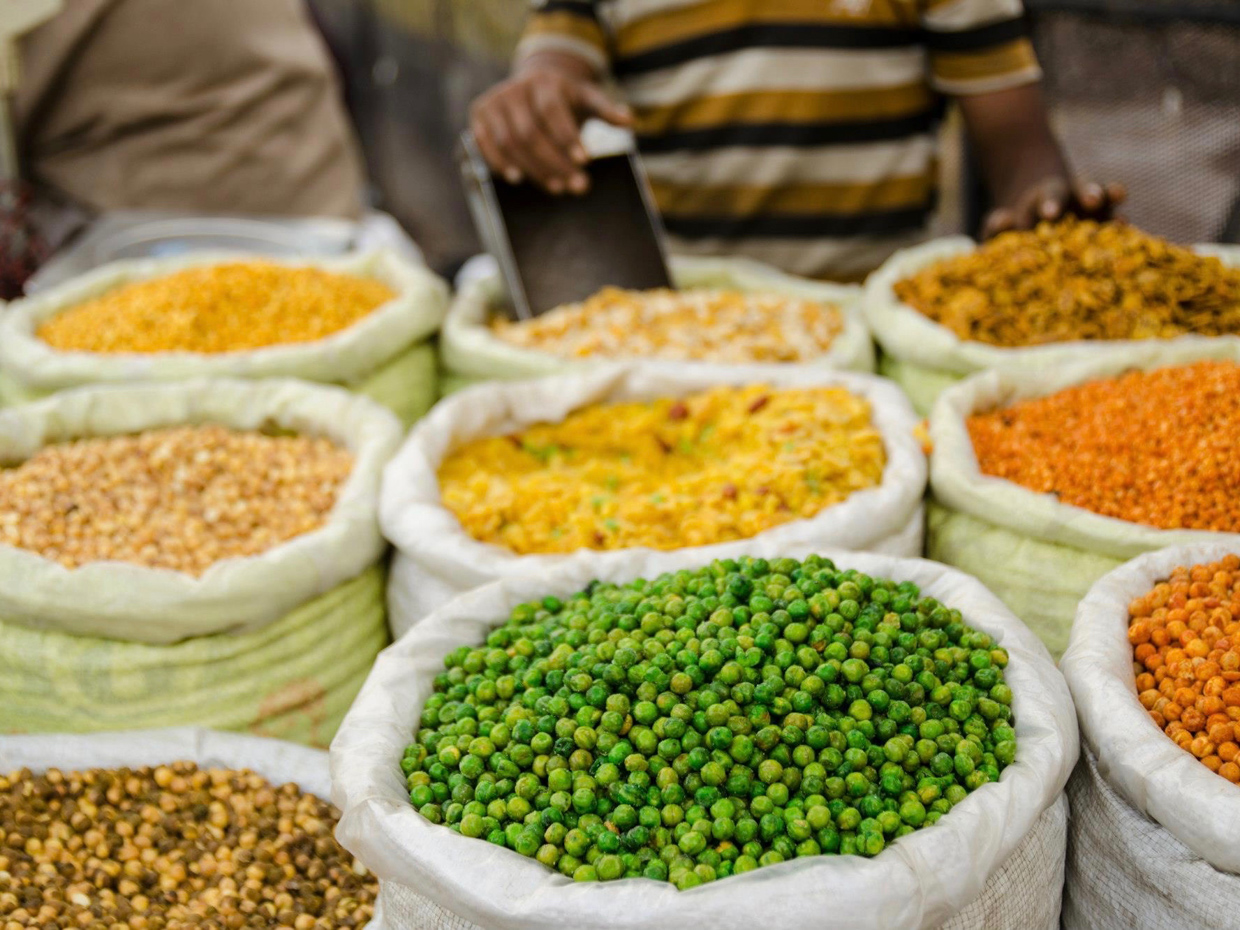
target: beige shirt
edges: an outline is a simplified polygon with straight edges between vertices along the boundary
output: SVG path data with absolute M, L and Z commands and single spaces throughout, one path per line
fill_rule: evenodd
M 15 109 L 25 173 L 44 193 L 90 210 L 141 209 L 212 213 L 357 216 L 362 208 L 363 175 L 358 148 L 342 104 L 330 57 L 301 0 L 67 0 L 64 12 L 22 40 L 23 72 Z

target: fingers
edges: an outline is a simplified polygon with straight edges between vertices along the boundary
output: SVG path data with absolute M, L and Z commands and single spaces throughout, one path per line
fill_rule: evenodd
M 1055 179 L 1045 183 L 1039 187 L 1036 193 L 1036 221 L 1053 221 L 1062 218 L 1071 206 L 1071 191 L 1066 181 Z
M 544 127 L 535 111 L 532 92 L 512 96 L 506 103 L 504 114 L 514 142 L 511 156 L 529 179 L 553 194 L 563 193 L 572 177 L 580 172 L 565 148 L 559 145 Z
M 493 172 L 502 176 L 511 184 L 521 183 L 523 175 L 516 163 L 506 154 L 511 142 L 506 123 L 502 120 L 497 120 L 488 101 L 483 100 L 475 104 L 471 111 L 471 128 L 478 148 Z
M 540 84 L 534 87 L 532 93 L 533 110 L 545 134 L 552 142 L 558 152 L 567 154 L 566 184 L 569 190 L 575 193 L 583 193 L 588 187 L 588 176 L 578 167 L 587 164 L 589 157 L 581 142 L 577 123 L 568 100 L 551 86 Z
M 1126 198 L 1126 190 L 1122 184 L 1114 183 L 1103 185 L 1093 182 L 1088 182 L 1081 185 L 1076 194 L 1076 212 L 1085 217 L 1104 220 L 1113 217 L 1116 207 L 1123 203 Z
M 1054 222 L 1072 213 L 1088 219 L 1106 220 L 1112 218 L 1115 208 L 1126 200 L 1126 191 L 1123 185 L 1114 183 L 1103 185 L 1090 181 L 1073 188 L 1064 178 L 1052 178 L 1044 181 L 1025 191 L 1015 204 L 996 209 L 989 214 L 983 227 L 983 235 L 988 238 L 1012 229 L 1029 229 L 1044 221 Z
M 989 213 L 983 227 L 983 236 L 988 239 L 1016 228 L 1016 214 L 1011 208 L 998 208 Z
M 540 73 L 516 77 L 484 95 L 471 109 L 471 125 L 480 150 L 493 171 L 515 184 L 527 179 L 555 195 L 569 191 L 581 193 L 588 189 L 588 177 L 581 167 L 589 161 L 579 136 L 579 119 L 575 111 L 580 99 L 590 98 L 591 102 L 585 109 L 592 113 L 598 101 L 580 89 L 593 87 L 587 83 L 569 81 L 559 75 Z M 626 115 L 607 100 L 613 115 Z
M 628 127 L 632 125 L 633 119 L 632 112 L 628 107 L 613 100 L 598 85 L 584 82 L 576 85 L 573 100 L 578 115 L 582 117 L 596 116 L 617 126 Z
M 1078 192 L 1077 197 L 1080 205 L 1086 214 L 1093 215 L 1104 209 L 1107 203 L 1107 193 L 1100 184 L 1090 182 L 1082 185 Z

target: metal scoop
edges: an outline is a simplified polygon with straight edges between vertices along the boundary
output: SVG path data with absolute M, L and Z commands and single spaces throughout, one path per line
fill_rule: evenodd
M 517 319 L 528 319 L 562 304 L 582 301 L 606 286 L 636 289 L 670 287 L 664 235 L 642 167 L 637 157 L 632 133 L 592 120 L 583 127 L 582 143 L 592 159 L 587 167 L 591 184 L 586 194 L 554 196 L 527 182 L 514 185 L 492 174 L 469 132 L 463 135 L 458 157 L 473 217 L 484 246 L 498 261 Z

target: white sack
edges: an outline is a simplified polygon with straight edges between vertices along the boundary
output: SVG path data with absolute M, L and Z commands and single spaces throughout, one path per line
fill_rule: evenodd
M 1019 369 L 1051 376 L 1065 367 L 1084 362 L 1117 361 L 1122 368 L 1141 365 L 1151 349 L 1201 351 L 1208 345 L 1219 342 L 1229 345 L 1233 357 L 1240 356 L 1240 336 L 1212 337 L 1190 335 L 1164 340 L 1073 341 L 1019 348 L 1008 348 L 960 339 L 954 332 L 900 301 L 894 293 L 895 284 L 938 262 L 973 252 L 978 246 L 967 236 L 950 236 L 898 251 L 867 279 L 863 301 L 865 318 L 886 358 L 880 368 L 908 391 L 916 409 L 925 415 L 931 411 L 938 393 L 951 381 L 984 370 L 1012 371 Z M 1219 257 L 1225 264 L 1240 265 L 1240 250 L 1224 247 L 1198 246 L 1195 250 Z
M 509 380 L 557 373 L 597 365 L 600 359 L 566 360 L 548 353 L 512 345 L 495 336 L 487 324 L 494 310 L 505 301 L 504 283 L 493 267 L 488 274 L 467 279 L 451 304 L 443 324 L 440 343 L 441 358 L 448 375 L 470 381 Z M 745 259 L 676 257 L 671 260 L 671 273 L 677 287 L 685 289 L 718 288 L 781 294 L 838 306 L 844 326 L 825 354 L 804 364 L 843 370 L 872 371 L 874 367 L 874 349 L 860 309 L 861 289 L 855 286 L 819 282 L 790 276 L 763 264 Z
M 560 564 L 586 564 L 597 570 L 625 556 L 623 551 L 579 550 L 572 554 L 522 555 L 472 538 L 440 500 L 436 469 L 447 453 L 471 439 L 512 432 L 538 422 L 558 422 L 574 410 L 589 404 L 685 395 L 723 384 L 769 383 L 777 388 L 838 385 L 870 400 L 874 424 L 882 433 L 888 459 L 880 486 L 858 492 L 813 517 L 783 524 L 754 537 L 784 546 L 807 544 L 912 556 L 921 552 L 925 457 L 913 433 L 917 421 L 902 393 L 892 383 L 876 377 L 803 366 L 691 366 L 651 362 L 600 366 L 591 371 L 522 382 L 479 385 L 442 402 L 415 429 L 385 471 L 379 512 L 384 534 L 399 550 L 392 574 L 389 615 L 396 636 L 456 595 L 496 579 L 520 576 Z M 688 549 L 703 563 L 715 557 L 716 545 Z
M 284 741 L 194 727 L 161 728 L 85 735 L 51 734 L 0 736 L 0 773 L 25 768 L 37 774 L 52 768 L 69 771 L 97 768 L 153 766 L 179 761 L 194 761 L 201 767 L 217 767 L 252 770 L 276 785 L 292 782 L 304 790 L 328 801 L 331 791 L 327 752 Z
M 385 547 L 375 514 L 382 468 L 399 444 L 402 429 L 394 416 L 378 404 L 340 389 L 290 380 L 243 381 L 222 379 L 159 385 L 112 386 L 80 389 L 0 411 L 0 466 L 21 463 L 47 444 L 78 438 L 126 434 L 177 425 L 215 423 L 247 431 L 272 427 L 329 438 L 353 454 L 355 467 L 338 492 L 336 503 L 323 527 L 289 540 L 255 557 L 223 559 L 199 576 L 119 562 L 93 562 L 71 570 L 26 549 L 0 545 L 0 618 L 38 629 L 151 643 L 172 643 L 192 636 L 257 629 L 362 572 L 382 557 Z
M 1166 736 L 1137 700 L 1131 647 L 1127 638 L 1129 603 L 1169 577 L 1174 568 L 1218 561 L 1228 554 L 1240 554 L 1240 538 L 1231 543 L 1170 548 L 1138 557 L 1100 579 L 1078 607 L 1069 647 L 1060 664 L 1075 701 L 1083 740 L 1096 757 L 1099 772 L 1130 806 L 1155 821 L 1211 866 L 1240 875 L 1240 846 L 1236 831 L 1240 821 L 1240 788 L 1210 770 Z
M 40 324 L 65 310 L 124 285 L 167 275 L 188 267 L 255 258 L 251 255 L 201 253 L 169 259 L 138 259 L 112 263 L 12 304 L 0 320 L 0 371 L 16 386 L 18 394 L 43 394 L 89 384 L 181 380 L 198 377 L 227 377 L 250 378 L 293 377 L 325 383 L 349 383 L 363 380 L 399 354 L 434 334 L 447 307 L 448 285 L 426 268 L 411 263 L 390 250 L 379 251 L 338 257 L 291 260 L 263 259 L 293 266 L 314 266 L 333 272 L 378 278 L 398 295 L 351 326 L 321 340 L 218 354 L 183 352 L 106 354 L 55 349 L 34 335 Z
M 381 881 L 402 886 L 468 922 L 493 930 L 571 927 L 575 930 L 639 930 L 692 927 L 739 930 L 771 926 L 772 907 L 778 907 L 779 930 L 931 930 L 974 901 L 1006 860 L 1016 852 L 1045 812 L 1056 809 L 1078 753 L 1076 721 L 1066 684 L 1038 639 L 974 578 L 924 560 L 844 552 L 767 540 L 727 544 L 710 553 L 629 551 L 605 565 L 577 563 L 509 578 L 464 595 L 438 611 L 382 653 L 331 746 L 334 800 L 343 813 L 337 836 Z M 710 558 L 805 556 L 815 552 L 871 575 L 914 581 L 925 594 L 961 610 L 968 624 L 993 636 L 1011 655 L 1004 677 L 1012 690 L 1018 755 L 996 783 L 977 789 L 934 826 L 902 838 L 875 858 L 824 856 L 797 859 L 681 892 L 668 884 L 640 878 L 612 883 L 576 883 L 515 852 L 465 837 L 425 820 L 411 806 L 399 762 L 418 725 L 421 710 L 445 656 L 459 645 L 480 643 L 517 605 L 548 594 L 566 596 L 599 579 L 619 582 L 707 564 Z M 1054 911 L 1030 909 L 1025 895 L 973 904 L 971 929 L 1056 928 L 1064 842 L 1060 809 L 1048 819 L 1048 834 L 1034 843 L 1027 872 L 1005 886 L 1033 886 Z M 399 930 L 414 924 L 392 923 Z
M 1134 345 L 1127 357 L 1066 366 L 1049 373 L 993 371 L 972 376 L 940 395 L 930 419 L 931 458 L 930 479 L 935 503 L 928 516 L 927 556 L 975 574 L 1043 638 L 1056 654 L 1065 646 L 1076 604 L 1098 578 L 1130 557 L 1169 546 L 1220 542 L 1240 546 L 1240 535 L 1191 530 L 1164 530 L 1103 516 L 980 472 L 965 420 L 973 413 L 993 410 L 1024 399 L 1048 395 L 1085 381 L 1114 376 L 1134 367 L 1147 370 L 1209 358 L 1240 360 L 1240 341 L 1213 340 L 1178 344 L 1149 342 Z
M 1069 834 L 1063 908 L 1063 930 L 1210 930 L 1233 927 L 1240 904 L 1240 877 L 1216 870 L 1154 821 L 1132 808 L 1104 779 L 1089 748 L 1085 747 L 1068 787 L 1072 813 Z

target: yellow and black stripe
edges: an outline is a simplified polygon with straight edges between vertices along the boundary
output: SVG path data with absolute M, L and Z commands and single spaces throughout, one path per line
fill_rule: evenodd
M 883 240 L 906 246 L 911 233 L 924 227 L 937 199 L 933 134 L 944 108 L 943 93 L 987 92 L 1035 80 L 1039 75 L 1019 0 L 871 0 L 867 3 L 791 0 L 549 0 L 536 10 L 529 37 L 556 35 L 604 61 L 634 109 L 636 134 L 666 230 L 683 243 L 743 243 L 762 257 L 803 273 L 807 263 L 827 261 L 834 243 L 851 257 L 879 255 Z M 848 244 L 864 239 L 864 250 Z

